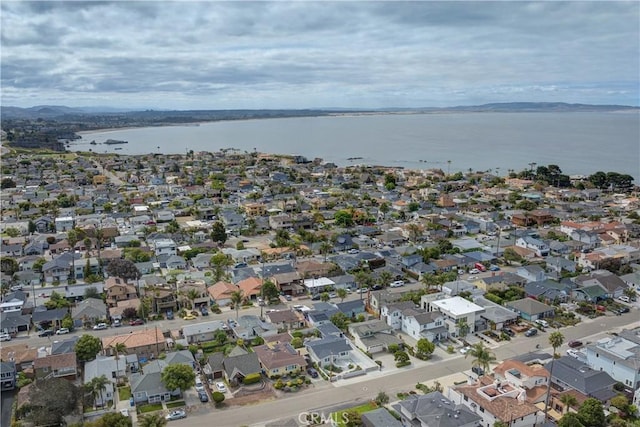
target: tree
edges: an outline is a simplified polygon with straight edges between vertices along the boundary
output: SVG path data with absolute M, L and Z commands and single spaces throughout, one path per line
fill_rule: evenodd
M 61 378 L 52 377 L 47 379 L 39 380 L 32 383 L 28 393 L 30 405 L 30 411 L 27 417 L 28 420 L 37 425 L 60 425 L 63 421 L 63 417 L 72 413 L 76 410 L 77 401 L 80 396 L 78 388 L 71 382 Z
M 115 259 L 110 261 L 105 270 L 109 276 L 113 276 L 118 277 L 126 281 L 133 280 L 139 280 L 141 276 L 141 273 L 132 261 L 124 259 Z
M 243 293 L 242 290 L 238 290 L 233 292 L 230 296 L 230 300 L 233 305 L 236 312 L 236 320 L 238 319 L 239 315 L 239 311 L 241 306 L 244 301 L 245 298 Z
M 457 322 L 459 332 L 459 336 L 463 338 L 467 335 L 470 329 L 470 327 L 465 318 L 458 320 L 458 324 Z
M 378 406 L 383 406 L 389 403 L 389 397 L 384 391 L 380 391 L 374 400 Z
M 119 367 L 119 358 L 121 354 L 127 354 L 127 348 L 126 344 L 122 342 L 117 343 L 111 346 L 115 354 L 116 368 L 116 376 L 118 375 Z
M 217 242 L 220 244 L 224 244 L 225 243 L 227 239 L 227 235 L 226 230 L 222 222 L 218 221 L 212 225 L 212 230 L 210 234 L 212 241 Z
M 153 413 L 145 415 L 138 418 L 138 427 L 165 427 L 168 422 L 161 413 Z
M 324 261 L 326 264 L 327 260 L 327 257 L 328 253 L 332 250 L 333 246 L 328 242 L 327 243 L 326 241 L 321 243 L 319 248 L 320 252 L 324 255 Z
M 53 291 L 50 296 L 49 300 L 44 303 L 45 307 L 49 310 L 60 308 L 67 308 L 71 306 L 71 303 L 63 296 L 57 292 Z
M 564 414 L 560 420 L 558 422 L 558 427 L 584 427 L 579 417 L 576 413 L 569 412 L 569 413 Z
M 211 256 L 210 263 L 213 267 L 214 271 L 213 272 L 215 282 L 220 281 L 225 274 L 226 268 L 232 265 L 232 260 L 228 256 L 221 252 L 219 252 Z
M 472 366 L 482 368 L 485 373 L 488 373 L 490 368 L 490 364 L 496 360 L 496 358 L 494 354 L 489 348 L 485 347 L 483 341 L 473 345 L 465 355 L 465 359 L 469 356 L 475 357 L 472 362 Z
M 410 360 L 409 356 L 405 351 L 399 350 L 394 353 L 394 360 L 399 363 L 405 363 L 409 361 Z
M 333 324 L 337 327 L 342 330 L 346 330 L 349 322 L 349 319 L 347 315 L 341 312 L 335 313 L 337 314 L 332 315 L 330 319 Z
M 353 226 L 354 223 L 353 216 L 352 212 L 343 209 L 338 211 L 334 214 L 335 224 L 338 226 L 345 227 L 349 227 Z
M 108 412 L 101 417 L 97 420 L 92 422 L 85 422 L 83 427 L 132 427 L 132 419 L 118 412 Z
M 138 312 L 135 308 L 131 307 L 129 307 L 123 310 L 123 312 L 122 317 L 126 319 L 133 319 L 137 317 L 138 316 Z
M 380 273 L 380 274 L 378 278 L 378 282 L 381 286 L 386 287 L 390 284 L 393 279 L 393 277 L 392 273 L 386 270 L 385 270 Z
M 327 292 L 323 292 L 322 294 L 321 292 L 320 298 L 322 302 L 328 302 L 330 299 L 329 293 Z
M 101 402 L 101 406 L 105 406 L 105 402 L 103 392 L 106 388 L 107 384 L 109 384 L 109 379 L 104 375 L 100 375 L 102 376 L 92 378 L 90 382 L 85 384 L 85 389 L 90 393 L 95 404 L 96 399 L 98 395 L 102 398 L 100 400 Z
M 291 346 L 295 349 L 303 347 L 304 345 L 303 339 L 300 337 L 294 337 L 291 341 Z
M 78 340 L 75 345 L 76 356 L 78 360 L 84 362 L 89 361 L 95 359 L 96 355 L 101 351 L 102 347 L 100 338 L 87 334 L 83 334 Z
M 416 353 L 416 357 L 423 360 L 429 359 L 431 355 L 435 350 L 435 344 L 425 338 L 422 338 L 417 341 L 416 348 L 417 349 Z
M 216 405 L 217 406 L 221 404 L 225 399 L 225 394 L 218 391 L 216 391 L 212 393 L 212 398 Z
M 558 358 L 559 356 L 556 351 L 562 344 L 564 340 L 564 336 L 559 331 L 555 331 L 550 334 L 548 340 L 550 344 L 553 348 L 554 354 L 554 358 Z M 546 418 L 548 412 L 551 393 L 550 386 L 551 388 L 551 381 L 548 381 L 547 386 L 547 392 L 545 400 L 545 408 L 544 413 Z M 550 372 L 550 377 L 553 378 L 553 370 L 556 363 L 551 363 Z
M 84 295 L 84 299 L 93 298 L 97 299 L 101 299 L 101 297 L 96 288 L 94 287 L 89 287 L 85 289 Z
M 363 425 L 361 415 L 357 410 L 352 409 L 342 412 L 342 416 L 341 425 L 348 427 L 357 427 Z
M 267 301 L 271 301 L 278 300 L 279 295 L 279 291 L 276 285 L 270 280 L 266 280 L 261 288 L 261 294 Z
M 197 289 L 191 288 L 184 294 L 184 295 L 190 303 L 190 307 L 192 310 L 195 309 L 195 299 L 197 299 L 200 295 L 200 294 Z
M 606 424 L 605 416 L 601 402 L 594 398 L 589 398 L 585 400 L 578 410 L 577 414 L 580 421 L 585 427 L 604 427 Z
M 569 410 L 570 407 L 574 406 L 578 403 L 576 398 L 574 395 L 567 393 L 561 395 L 559 400 L 563 403 L 564 411 L 565 415 Z
M 1 189 L 16 188 L 16 184 L 14 180 L 11 178 L 3 178 L 0 182 L 0 187 Z
M 361 270 L 362 271 L 358 271 L 355 275 L 355 280 L 358 285 L 358 287 L 360 291 L 360 299 L 362 300 L 363 296 L 362 291 L 362 289 L 367 288 L 368 288 L 371 283 L 373 282 L 373 278 L 370 273 L 371 272 L 367 271 Z
M 345 298 L 346 298 L 348 294 L 347 290 L 343 288 L 339 288 L 336 292 L 338 297 L 342 300 L 340 301 L 343 302 Z
M 161 374 L 161 380 L 162 382 L 168 390 L 179 390 L 183 391 L 195 385 L 195 374 L 193 370 L 190 366 L 179 364 L 175 364 L 166 366 Z
M 0 260 L 0 271 L 1 271 L 6 274 L 6 275 L 11 276 L 16 273 L 19 269 L 19 267 L 18 263 L 14 258 L 4 257 Z

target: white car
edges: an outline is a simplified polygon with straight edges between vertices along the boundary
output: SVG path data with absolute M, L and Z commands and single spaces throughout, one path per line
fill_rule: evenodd
M 67 328 L 61 328 L 56 331 L 56 335 L 70 334 L 70 330 Z
M 200 392 L 200 391 L 204 391 L 204 386 L 200 378 L 201 377 L 196 377 L 195 384 L 195 389 Z
M 470 346 L 467 346 L 462 348 L 458 351 L 463 355 L 467 353 L 471 348 Z
M 400 287 L 404 286 L 404 281 L 400 280 L 392 282 L 389 286 L 393 288 Z
M 0 336 L 0 342 L 7 341 L 11 341 L 11 336 L 9 334 L 5 333 L 1 333 Z
M 126 408 L 124 408 L 120 410 L 120 412 L 123 416 L 128 417 L 129 417 L 129 410 Z
M 220 392 L 224 393 L 228 390 L 223 382 L 217 382 L 215 383 L 216 389 Z
M 581 357 L 581 353 L 578 351 L 573 349 L 569 349 L 566 351 L 567 355 L 568 355 L 577 359 L 578 359 Z
M 95 325 L 94 325 L 93 329 L 96 330 L 103 330 L 108 328 L 108 325 L 105 323 L 99 323 Z
M 475 275 L 473 274 L 478 274 L 481 272 L 477 269 L 475 268 L 470 270 L 470 274 Z

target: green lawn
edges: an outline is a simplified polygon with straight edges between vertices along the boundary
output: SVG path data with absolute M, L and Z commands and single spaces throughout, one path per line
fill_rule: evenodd
M 131 397 L 132 396 L 130 386 L 125 386 L 127 387 L 122 387 L 118 388 L 118 392 L 119 400 L 122 401 L 128 401 Z
M 138 412 L 141 413 L 146 413 L 150 412 L 159 411 L 163 409 L 163 407 L 161 403 L 156 403 L 158 404 L 150 404 L 142 405 L 138 407 Z
M 335 425 L 341 427 L 347 425 L 343 421 L 343 413 L 350 411 L 355 411 L 360 414 L 377 409 L 376 403 L 369 402 L 368 403 L 358 406 L 350 408 L 340 411 L 331 414 L 332 419 L 336 421 Z
M 166 403 L 166 407 L 169 409 L 171 409 L 184 406 L 186 405 L 185 401 L 181 400 L 179 401 L 177 401 Z

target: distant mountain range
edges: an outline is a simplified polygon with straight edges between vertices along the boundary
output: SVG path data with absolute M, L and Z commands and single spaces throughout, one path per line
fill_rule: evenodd
M 640 110 L 640 107 L 617 105 L 607 105 L 573 104 L 557 102 L 514 102 L 510 103 L 493 103 L 471 106 L 439 107 L 409 108 L 348 109 L 341 108 L 297 109 L 230 110 L 151 110 L 139 111 L 113 108 L 109 107 L 81 107 L 75 108 L 63 106 L 45 105 L 24 108 L 8 106 L 0 106 L 0 112 L 3 119 L 57 119 L 66 117 L 81 116 L 111 115 L 134 116 L 167 115 L 180 117 L 193 116 L 214 115 L 222 118 L 228 115 L 234 117 L 242 115 L 257 117 L 303 116 L 324 115 L 334 113 L 382 113 L 387 112 L 398 113 L 403 112 L 424 113 L 447 112 L 604 112 Z

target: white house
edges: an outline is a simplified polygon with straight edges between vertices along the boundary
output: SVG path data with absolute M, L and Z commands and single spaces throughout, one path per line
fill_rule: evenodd
M 307 279 L 303 282 L 304 286 L 310 294 L 317 294 L 325 291 L 326 290 L 334 287 L 335 283 L 334 281 L 326 277 Z
M 153 242 L 154 250 L 156 256 L 167 255 L 177 255 L 177 246 L 175 242 L 171 239 L 158 239 Z
M 425 338 L 432 342 L 436 342 L 447 337 L 448 335 L 445 325 L 445 317 L 439 311 L 426 312 L 415 309 L 408 309 L 403 313 L 402 324 L 402 331 L 417 340 Z
M 593 369 L 597 371 L 603 371 L 607 373 L 616 380 L 622 383 L 629 388 L 636 389 L 640 387 L 640 349 L 640 327 L 632 330 L 623 330 L 618 336 L 603 338 L 592 344 L 586 346 L 587 363 Z
M 535 252 L 536 256 L 540 257 L 544 257 L 549 255 L 550 250 L 548 245 L 541 240 L 534 238 L 530 236 L 524 236 L 518 238 L 515 243 L 516 246 L 524 248 L 529 249 Z
M 485 309 L 478 305 L 459 296 L 429 302 L 428 311 L 438 311 L 445 317 L 445 325 L 450 335 L 457 336 L 460 334 L 459 325 L 465 322 L 468 327 L 468 332 L 472 333 L 476 332 L 476 321 L 483 323 L 480 314 L 484 313 Z
M 56 232 L 65 232 L 74 228 L 74 221 L 73 217 L 67 216 L 63 217 L 59 217 L 55 219 L 55 224 Z

